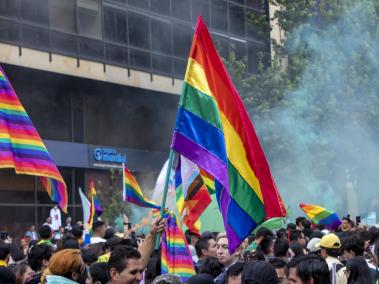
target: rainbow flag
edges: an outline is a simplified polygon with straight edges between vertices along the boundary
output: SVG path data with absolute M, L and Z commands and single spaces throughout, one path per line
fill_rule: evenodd
M 162 235 L 161 256 L 161 273 L 164 274 L 170 273 L 175 274 L 181 277 L 182 281 L 185 282 L 191 277 L 195 274 L 195 270 L 191 254 L 180 224 L 177 219 L 173 212 L 169 212 L 165 217 L 167 217 L 167 222 L 165 230 Z
M 155 209 L 160 209 L 160 206 L 158 205 L 153 201 L 144 196 L 144 195 L 135 178 L 131 173 L 125 166 L 124 168 L 124 201 L 127 201 L 135 204 L 142 207 L 154 208 Z
M 214 178 L 207 174 L 204 170 L 200 169 L 200 172 L 204 182 L 210 194 L 214 194 L 215 192 L 215 182 Z
M 311 204 L 305 204 L 301 203 L 299 205 L 306 215 L 311 219 L 313 223 L 317 224 L 321 224 L 325 225 L 328 229 L 332 230 L 336 229 L 341 225 L 341 221 L 337 214 L 335 212 L 331 211 L 328 210 L 320 206 Z
M 177 152 L 189 159 L 212 176 L 215 180 L 216 195 L 229 241 L 229 251 L 234 252 L 242 242 L 253 230 L 256 226 L 271 218 L 286 216 L 286 211 L 271 174 L 268 163 L 259 142 L 253 126 L 238 94 L 213 44 L 206 26 L 201 17 L 199 17 L 190 53 L 180 101 L 175 130 L 171 147 Z
M 98 217 L 102 214 L 103 210 L 101 206 L 100 202 L 97 196 L 96 190 L 94 184 L 92 177 L 90 180 L 90 192 L 92 197 L 93 195 L 94 203 L 95 212 Z
M 50 156 L 44 144 L 27 113 L 18 98 L 11 84 L 0 66 L 0 168 L 14 168 L 17 174 L 25 174 L 38 176 L 42 184 L 48 193 L 52 201 L 58 203 L 62 210 L 67 213 L 67 203 L 68 199 L 66 185 L 54 162 Z

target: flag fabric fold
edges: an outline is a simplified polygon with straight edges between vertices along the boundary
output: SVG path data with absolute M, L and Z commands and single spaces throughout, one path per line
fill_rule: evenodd
M 97 196 L 96 189 L 94 185 L 93 179 L 91 177 L 90 182 L 90 189 L 91 197 L 92 195 L 94 200 L 94 204 L 95 212 L 97 217 L 100 217 L 103 211 L 102 207 L 101 206 L 100 202 Z
M 231 252 L 235 251 L 242 242 L 253 230 L 256 226 L 268 219 L 276 217 L 282 217 L 286 215 L 285 208 L 272 177 L 269 166 L 259 142 L 253 126 L 240 98 L 215 49 L 204 21 L 199 17 L 187 65 L 171 148 L 190 160 L 214 178 L 215 182 L 216 195 L 223 218 L 225 228 L 229 241 L 229 248 Z
M 144 195 L 135 178 L 129 170 L 124 166 L 124 192 L 123 197 L 124 195 L 124 201 L 127 201 L 142 207 L 152 208 L 156 209 L 160 209 L 160 206 L 158 205 L 153 201 L 144 196 Z
M 211 202 L 212 200 L 209 194 L 208 189 L 204 182 L 199 169 L 195 164 L 183 156 L 179 156 L 175 177 L 176 191 L 176 198 L 178 211 L 182 218 L 184 223 L 190 231 L 200 235 L 201 223 L 199 218 Z
M 66 185 L 57 167 L 51 157 L 26 111 L 19 100 L 11 84 L 0 66 L 0 168 L 13 168 L 17 174 L 25 174 L 38 176 L 42 184 L 49 195 L 52 201 L 58 203 L 62 210 L 67 213 L 67 206 L 68 198 Z
M 90 224 L 89 219 L 90 221 L 91 209 L 91 204 L 90 202 L 82 191 L 80 187 L 79 190 L 79 195 L 81 200 L 83 213 L 83 224 Z
M 165 274 L 169 273 L 179 275 L 184 283 L 191 277 L 195 274 L 195 270 L 191 254 L 180 224 L 177 219 L 177 218 L 173 212 L 169 212 L 164 216 L 167 218 L 167 222 L 165 230 L 162 235 L 161 258 L 161 273 Z
M 333 230 L 337 229 L 341 224 L 341 221 L 338 215 L 334 212 L 326 209 L 320 206 L 312 204 L 306 204 L 302 203 L 298 205 L 300 206 L 300 207 L 304 212 L 312 221 L 316 225 L 320 224 L 325 225 L 328 229 Z

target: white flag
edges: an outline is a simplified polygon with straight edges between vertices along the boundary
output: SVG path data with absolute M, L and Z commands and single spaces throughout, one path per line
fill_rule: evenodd
M 79 188 L 79 193 L 81 200 L 83 211 L 83 224 L 88 224 L 89 222 L 88 223 L 90 216 L 90 210 L 91 204 L 82 191 L 80 187 Z

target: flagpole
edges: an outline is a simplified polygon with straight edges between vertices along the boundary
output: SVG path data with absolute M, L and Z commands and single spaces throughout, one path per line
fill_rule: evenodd
M 175 155 L 175 151 L 172 149 L 170 149 L 168 164 L 165 181 L 162 199 L 160 212 L 160 216 L 163 216 L 165 208 L 169 182 L 171 171 Z M 158 233 L 157 236 L 156 245 L 156 249 L 158 249 L 160 245 L 160 233 Z
M 123 187 L 122 185 L 123 193 L 123 199 L 124 203 L 126 201 L 125 186 L 125 163 L 122 163 L 122 181 Z

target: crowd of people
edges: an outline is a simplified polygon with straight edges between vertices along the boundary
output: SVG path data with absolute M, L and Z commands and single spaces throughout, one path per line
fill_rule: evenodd
M 324 284 L 360 283 L 364 284 L 379 283 L 379 228 L 375 227 L 370 228 L 354 222 L 348 217 L 344 218 L 341 226 L 333 233 L 321 226 L 316 226 L 303 217 L 298 217 L 295 223 L 289 223 L 286 228 L 273 231 L 263 227 L 244 241 L 232 255 L 229 251 L 227 234 L 220 232 L 205 232 L 199 235 L 186 230 L 185 234 L 197 273 L 185 283 L 209 284 L 214 283 L 238 284 L 242 283 L 267 284 L 285 283 Z M 165 219 L 160 217 L 154 220 L 147 235 L 137 235 L 129 225 L 126 215 L 123 235 L 118 233 L 111 227 L 107 227 L 102 221 L 94 221 L 91 234 L 88 227 L 71 223 L 71 218 L 66 219 L 66 226 L 61 226 L 56 230 L 52 229 L 49 219 L 36 230 L 32 225 L 21 239 L 12 238 L 6 234 L 0 235 L 0 283 L 85 284 L 132 284 L 136 283 L 157 284 L 178 284 L 183 283 L 180 277 L 174 274 L 161 274 L 160 251 L 155 248 L 157 238 L 165 227 Z

